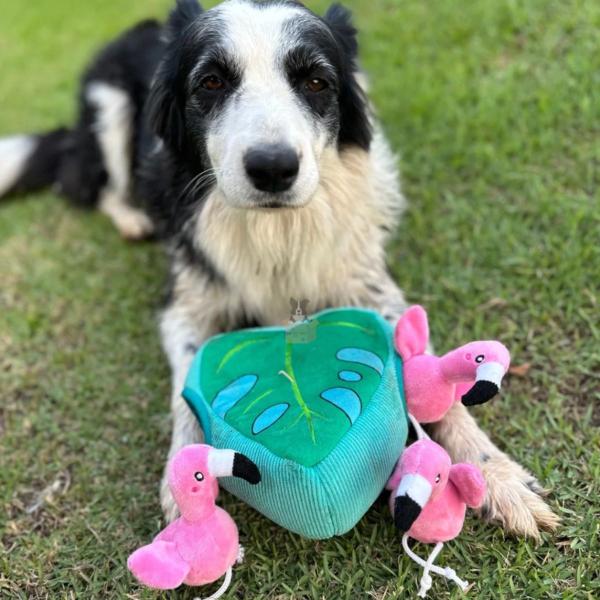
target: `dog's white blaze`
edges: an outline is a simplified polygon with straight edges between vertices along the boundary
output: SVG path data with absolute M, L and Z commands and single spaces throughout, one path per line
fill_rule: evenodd
M 401 479 L 400 484 L 396 492 L 396 497 L 404 496 L 408 496 L 422 508 L 426 505 L 430 498 L 432 493 L 432 486 L 424 477 L 418 474 L 407 474 Z
M 212 449 L 208 458 L 208 467 L 212 476 L 217 477 L 231 476 L 233 471 L 233 466 L 235 454 L 234 450 L 218 450 Z
M 23 136 L 14 136 L 0 139 L 0 196 L 7 192 L 18 180 L 22 174 L 28 160 L 34 151 L 36 146 L 36 141 L 35 137 L 22 135 Z
M 488 381 L 493 383 L 499 387 L 500 389 L 502 381 L 505 374 L 505 369 L 499 362 L 486 362 L 479 366 L 476 371 L 476 381 Z
M 246 176 L 243 159 L 248 149 L 265 144 L 285 144 L 295 149 L 300 157 L 300 170 L 296 182 L 286 197 L 288 204 L 298 206 L 309 202 L 316 189 L 319 179 L 318 162 L 327 141 L 326 132 L 316 127 L 314 120 L 292 89 L 283 68 L 283 58 L 296 42 L 293 30 L 285 27 L 292 21 L 309 18 L 298 8 L 283 5 L 259 6 L 246 2 L 233 0 L 218 7 L 225 26 L 224 36 L 230 53 L 241 67 L 242 80 L 234 102 L 230 102 L 227 109 L 209 133 L 207 145 L 212 164 L 216 169 L 219 184 L 229 204 L 240 207 L 251 206 L 264 196 L 254 188 Z

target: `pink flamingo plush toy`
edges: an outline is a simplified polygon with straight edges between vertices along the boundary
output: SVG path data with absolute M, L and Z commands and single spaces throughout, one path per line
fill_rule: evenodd
M 218 450 L 202 443 L 185 447 L 175 455 L 168 466 L 169 485 L 182 515 L 156 536 L 152 543 L 138 549 L 128 559 L 128 568 L 140 582 L 151 588 L 164 590 L 177 588 L 184 583 L 191 586 L 199 586 L 214 582 L 226 575 L 225 583 L 211 598 L 216 599 L 226 591 L 231 581 L 232 566 L 244 556 L 239 544 L 237 527 L 229 514 L 214 504 L 218 494 L 217 477 L 228 476 L 240 477 L 252 484 L 258 484 L 261 478 L 257 466 L 243 455 L 230 450 Z
M 498 393 L 502 380 L 510 365 L 510 354 L 504 345 L 496 341 L 478 341 L 472 342 L 439 357 L 426 354 L 429 337 L 427 313 L 421 306 L 413 306 L 405 312 L 396 327 L 394 338 L 395 347 L 403 360 L 403 370 L 406 399 L 409 412 L 421 423 L 430 423 L 440 421 L 455 402 L 462 400 L 463 404 L 470 406 L 487 402 Z
M 453 581 L 465 591 L 469 583 L 460 580 L 454 570 L 448 567 L 443 569 L 433 564 L 446 542 L 458 536 L 463 526 L 467 506 L 476 508 L 482 505 L 486 491 L 485 481 L 479 469 L 473 465 L 465 463 L 452 465 L 450 457 L 442 447 L 429 439 L 421 439 L 405 450 L 387 486 L 391 490 L 390 505 L 396 526 L 403 533 L 402 544 L 405 551 L 415 562 L 424 568 L 419 596 L 424 598 L 432 583 L 429 573 L 433 572 Z M 424 561 L 410 550 L 408 543 L 410 537 L 424 543 L 436 543 L 435 547 L 428 559 Z

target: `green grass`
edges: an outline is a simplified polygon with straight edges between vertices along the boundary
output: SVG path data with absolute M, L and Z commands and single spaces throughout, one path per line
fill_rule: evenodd
M 474 411 L 496 441 L 535 472 L 553 491 L 549 501 L 564 520 L 557 536 L 546 536 L 540 546 L 506 537 L 500 529 L 469 518 L 463 535 L 444 550 L 442 562 L 460 566 L 459 573 L 474 583 L 472 598 L 591 598 L 600 596 L 599 542 L 600 490 L 600 195 L 600 4 L 594 0 L 433 0 L 352 0 L 362 35 L 364 64 L 372 76 L 374 98 L 401 161 L 411 207 L 390 249 L 390 267 L 411 298 L 429 306 L 436 348 L 443 350 L 478 336 L 499 337 L 512 348 L 515 365 L 531 364 L 524 377 L 511 377 L 500 400 Z M 136 585 L 124 567 L 127 554 L 161 528 L 156 489 L 169 439 L 169 374 L 159 347 L 155 319 L 163 284 L 155 277 L 165 264 L 160 248 L 149 244 L 127 245 L 102 216 L 74 211 L 48 193 L 5 203 L 0 211 L 0 598 L 156 598 Z M 89 0 L 85 2 L 0 0 L 0 134 L 49 128 L 73 117 L 77 75 L 95 47 L 140 17 L 165 14 L 168 0 Z M 378 504 L 349 535 L 315 544 L 283 531 L 227 495 L 223 502 L 239 523 L 248 561 L 236 571 L 230 598 L 384 599 L 414 597 L 419 571 L 403 554 L 384 506 Z M 436 578 L 431 597 L 460 597 L 459 593 Z M 57 490 L 37 512 L 26 511 L 53 481 Z M 193 598 L 189 590 L 163 597 Z M 325 2 L 308 3 L 321 11 Z

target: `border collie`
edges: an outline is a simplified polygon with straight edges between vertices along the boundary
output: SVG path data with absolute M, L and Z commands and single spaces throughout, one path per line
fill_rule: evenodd
M 147 20 L 125 33 L 100 53 L 82 79 L 79 118 L 74 127 L 36 136 L 22 136 L 0 140 L 0 194 L 19 193 L 50 185 L 79 205 L 100 207 L 126 238 L 138 238 L 154 232 L 164 239 L 171 258 L 169 299 L 161 317 L 162 342 L 172 369 L 173 436 L 170 454 L 202 437 L 197 423 L 180 394 L 188 367 L 200 343 L 213 334 L 254 324 L 269 325 L 285 323 L 289 318 L 290 297 L 310 299 L 311 310 L 350 305 L 374 308 L 394 323 L 406 307 L 405 297 L 387 272 L 384 248 L 405 204 L 397 176 L 397 165 L 367 101 L 365 80 L 358 70 L 356 33 L 347 10 L 334 4 L 321 19 L 297 1 L 229 0 L 206 12 L 193 0 L 179 0 L 166 25 Z M 538 537 L 538 528 L 553 529 L 558 520 L 539 495 L 542 491 L 532 476 L 493 445 L 463 406 L 456 405 L 447 418 L 431 430 L 456 461 L 470 461 L 481 466 L 490 487 L 482 515 L 501 522 L 507 530 Z M 173 519 L 177 510 L 165 484 L 160 494 L 167 519 Z

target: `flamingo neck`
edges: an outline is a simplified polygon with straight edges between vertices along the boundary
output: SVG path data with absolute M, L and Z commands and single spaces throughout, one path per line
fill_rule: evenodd
M 476 368 L 471 361 L 465 360 L 465 350 L 461 347 L 446 354 L 440 358 L 441 371 L 445 380 L 449 383 L 457 383 L 474 381 L 476 378 Z

